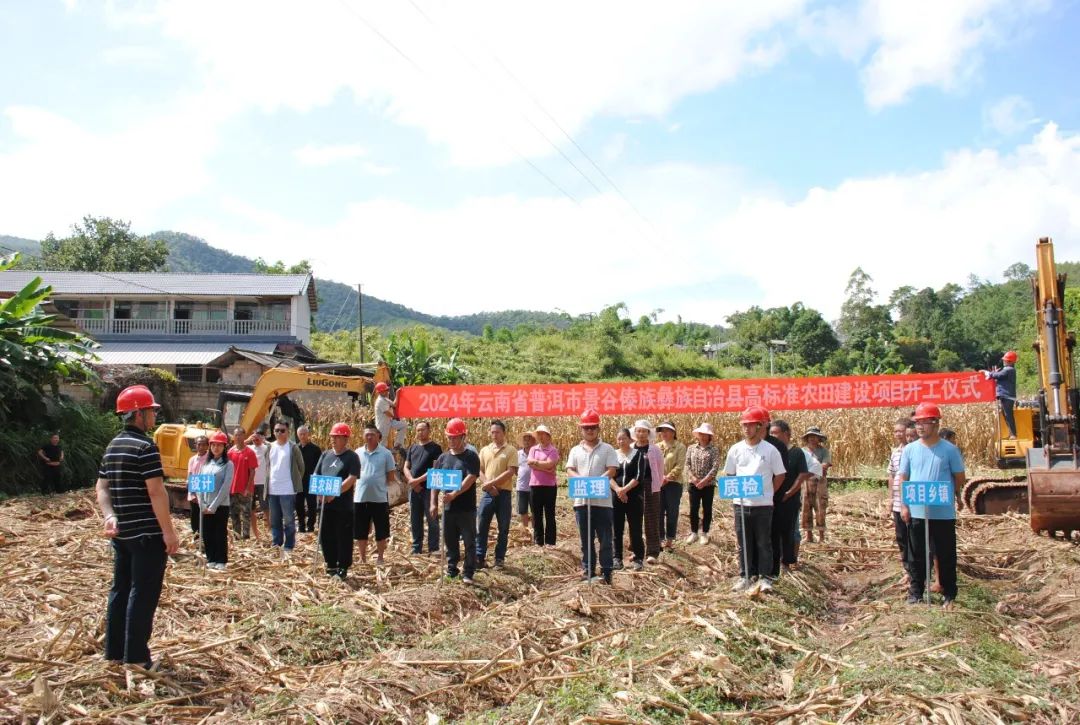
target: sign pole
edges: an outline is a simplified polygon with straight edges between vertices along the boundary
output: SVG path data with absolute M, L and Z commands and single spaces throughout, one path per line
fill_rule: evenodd
M 313 557 L 313 571 L 317 574 L 319 560 L 321 552 L 321 530 L 325 514 L 325 496 L 319 496 L 318 519 L 316 529 L 315 549 Z
M 933 567 L 933 561 L 930 553 L 929 512 L 929 504 L 924 507 L 925 548 L 926 560 L 926 579 L 924 583 L 926 596 L 927 605 L 931 607 L 931 587 Z
M 208 561 L 206 543 L 206 535 L 204 523 L 204 509 L 197 495 L 195 503 L 199 506 L 199 532 L 205 564 L 209 563 Z
M 746 504 L 740 505 L 742 544 L 744 563 L 744 578 L 748 580 L 750 579 L 749 561 L 749 555 L 747 543 L 746 520 L 745 513 Z
M 591 498 L 586 498 L 587 535 L 587 553 L 588 581 L 591 585 L 593 581 L 592 555 L 593 551 L 593 543 L 591 533 Z

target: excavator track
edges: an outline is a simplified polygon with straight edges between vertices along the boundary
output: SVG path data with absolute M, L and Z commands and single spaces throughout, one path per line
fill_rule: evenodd
M 990 477 L 976 478 L 968 480 L 962 492 L 962 501 L 969 511 L 979 514 L 1002 514 L 1010 512 L 1028 514 L 1028 486 L 1026 477 L 1018 475 L 1009 477 Z

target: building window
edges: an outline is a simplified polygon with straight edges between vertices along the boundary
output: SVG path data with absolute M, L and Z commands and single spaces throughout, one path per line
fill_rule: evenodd
M 208 321 L 227 320 L 227 304 L 223 302 L 203 302 L 177 301 L 174 305 L 174 319 L 179 320 Z
M 206 367 L 205 370 L 205 382 L 210 383 L 219 383 L 221 380 L 221 369 Z
M 73 319 L 105 319 L 106 305 L 104 301 L 88 300 L 76 300 L 54 300 L 54 303 L 59 311 L 66 316 Z
M 199 383 L 203 381 L 203 367 L 198 365 L 176 365 L 176 376 L 179 381 L 187 383 Z

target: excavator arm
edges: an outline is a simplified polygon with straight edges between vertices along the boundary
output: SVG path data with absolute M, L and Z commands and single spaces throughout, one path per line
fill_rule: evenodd
M 258 380 L 240 419 L 240 424 L 246 431 L 250 432 L 269 415 L 273 403 L 279 396 L 295 392 L 311 391 L 347 393 L 354 396 L 366 392 L 372 392 L 375 381 L 372 377 L 360 376 L 350 377 L 291 369 L 272 369 L 265 372 Z

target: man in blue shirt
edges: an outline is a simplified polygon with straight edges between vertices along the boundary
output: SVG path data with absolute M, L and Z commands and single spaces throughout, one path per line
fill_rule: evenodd
M 375 565 L 380 566 L 384 563 L 383 556 L 390 534 L 389 508 L 387 487 L 389 482 L 396 482 L 396 464 L 392 453 L 380 444 L 381 435 L 376 427 L 370 426 L 364 430 L 365 445 L 358 452 L 361 470 L 354 492 L 354 536 L 359 542 L 359 552 L 362 563 L 366 563 L 367 546 L 370 530 L 374 523 L 377 556 Z
M 981 371 L 986 378 L 994 380 L 996 384 L 995 395 L 999 402 L 1007 426 L 1010 432 L 1010 438 L 1015 440 L 1017 436 L 1014 412 L 1014 408 L 1016 397 L 1016 372 L 1014 367 L 1018 357 L 1016 352 L 1009 350 L 1002 357 L 1003 366 L 999 369 Z
M 940 566 L 939 574 L 944 598 L 944 608 L 950 608 L 957 594 L 956 561 L 956 510 L 952 504 L 908 506 L 901 504 L 901 517 L 908 526 L 908 542 L 911 559 L 911 578 L 907 602 L 913 604 L 919 602 L 924 593 L 927 575 L 926 527 L 929 526 L 929 539 Z M 934 403 L 919 403 L 913 417 L 919 439 L 905 446 L 901 455 L 899 470 L 901 483 L 908 481 L 949 483 L 953 485 L 955 506 L 962 506 L 960 494 L 966 481 L 964 465 L 959 448 L 939 437 L 940 411 Z

